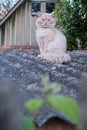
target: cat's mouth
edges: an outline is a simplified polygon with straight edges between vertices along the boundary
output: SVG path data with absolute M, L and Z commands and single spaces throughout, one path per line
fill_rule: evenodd
M 48 28 L 48 26 L 44 26 L 43 28 Z

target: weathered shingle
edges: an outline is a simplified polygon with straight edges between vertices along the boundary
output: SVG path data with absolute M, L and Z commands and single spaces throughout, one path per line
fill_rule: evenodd
M 19 87 L 18 87 L 21 94 L 21 111 L 28 115 L 30 115 L 30 111 L 29 113 L 24 107 L 25 102 L 33 98 L 39 98 L 43 95 L 42 94 L 41 92 L 32 91 L 31 88 L 35 88 L 38 87 L 42 88 L 43 86 L 41 78 L 47 74 L 48 74 L 50 78 L 50 82 L 59 82 L 65 86 L 60 92 L 61 93 L 65 95 L 67 95 L 71 97 L 77 101 L 79 101 L 79 96 L 80 96 L 79 92 L 79 88 L 83 77 L 87 78 L 87 51 L 75 51 L 69 52 L 72 58 L 72 62 L 68 63 L 62 65 L 53 63 L 39 58 L 37 56 L 39 53 L 39 51 L 35 50 L 17 50 L 7 49 L 9 50 L 0 51 L 0 78 L 5 78 L 17 82 Z M 55 111 L 51 108 L 48 106 L 44 106 L 41 110 L 39 114 L 34 118 L 34 121 L 40 126 L 45 123 L 48 119 L 55 116 L 67 121 L 70 123 L 73 123 L 65 117 L 62 114 Z

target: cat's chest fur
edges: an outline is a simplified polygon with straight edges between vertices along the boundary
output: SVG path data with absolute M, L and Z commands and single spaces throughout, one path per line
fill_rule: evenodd
M 37 29 L 36 34 L 37 40 L 39 45 L 40 44 L 47 44 L 53 41 L 55 36 L 55 29 L 50 29 L 46 28 L 44 29 Z
M 38 29 L 37 29 L 36 33 L 38 36 L 42 36 L 51 35 L 53 34 L 55 29 L 50 29 L 46 28 L 44 29 L 40 28 Z

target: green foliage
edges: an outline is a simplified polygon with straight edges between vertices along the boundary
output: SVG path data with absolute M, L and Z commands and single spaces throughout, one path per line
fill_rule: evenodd
M 36 111 L 40 110 L 40 109 L 44 104 L 48 104 L 51 107 L 57 111 L 61 113 L 68 119 L 72 122 L 76 124 L 79 128 L 80 124 L 79 117 L 79 109 L 77 103 L 72 99 L 70 97 L 58 94 L 55 93 L 60 91 L 60 90 L 63 86 L 59 84 L 54 83 L 52 84 L 49 83 L 49 79 L 46 75 L 46 78 L 43 78 L 44 89 L 43 87 L 41 90 L 42 93 L 43 91 L 42 97 L 39 99 L 33 99 L 29 101 L 25 104 L 25 106 L 29 111 L 37 113 Z M 36 115 L 35 113 L 34 115 Z M 57 90 L 59 91 L 56 91 Z
M 35 130 L 35 127 L 33 122 L 32 119 L 27 117 L 28 116 L 23 115 L 22 120 L 23 130 Z
M 45 87 L 41 90 L 45 95 L 46 96 L 48 94 L 52 94 L 50 93 L 54 94 L 60 91 L 61 89 L 62 87 L 63 89 L 63 85 L 62 85 L 58 83 L 49 83 L 49 78 L 50 77 L 47 76 L 43 77 L 42 82 L 44 86 Z
M 37 110 L 44 104 L 44 100 L 40 99 L 34 99 L 30 101 L 25 104 L 25 107 L 29 110 L 33 112 L 33 111 Z
M 54 96 L 49 96 L 46 101 L 48 105 L 55 109 L 56 110 L 62 113 L 70 120 L 75 124 L 77 124 L 77 126 L 80 126 L 79 117 L 78 119 L 79 115 L 79 114 L 78 110 L 79 112 L 78 108 L 77 103 L 69 97 L 62 95 L 52 95 Z
M 14 3 L 15 5 L 18 0 L 1 0 L 0 3 L 0 7 L 1 5 L 5 7 L 9 10 L 10 9 L 14 6 Z
M 62 27 L 65 34 L 67 38 L 68 49 L 70 50 L 77 49 L 79 44 L 81 48 L 83 48 L 87 47 L 87 2 L 84 1 L 86 0 L 72 0 L 70 3 L 70 0 L 60 0 L 60 2 L 59 6 L 56 6 L 55 10 L 56 14 L 55 12 L 57 20 L 57 27 Z

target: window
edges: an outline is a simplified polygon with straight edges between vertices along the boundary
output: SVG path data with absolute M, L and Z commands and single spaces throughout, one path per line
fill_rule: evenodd
M 51 13 L 55 8 L 55 3 L 53 2 L 49 3 L 51 2 L 47 3 L 46 4 L 46 13 Z
M 32 3 L 32 7 L 31 12 L 33 16 L 35 14 L 42 9 L 39 8 L 41 8 L 41 4 L 39 3 Z

